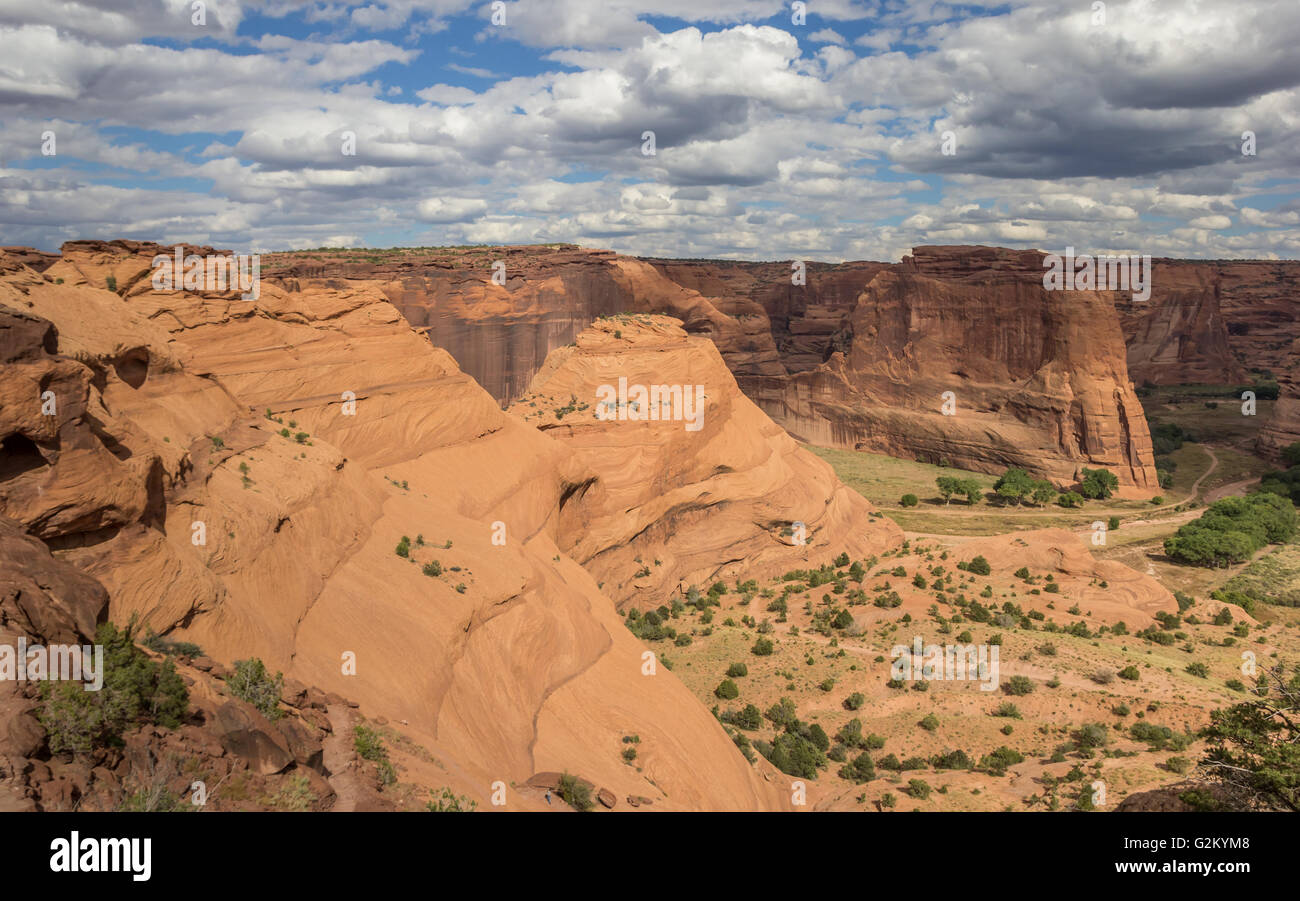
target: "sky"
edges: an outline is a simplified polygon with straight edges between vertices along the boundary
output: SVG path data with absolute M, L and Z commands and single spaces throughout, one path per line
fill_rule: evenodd
M 286 249 L 572 242 L 637 255 L 782 260 L 898 259 L 919 244 L 966 244 L 1194 258 L 1298 258 L 1300 244 L 1300 0 L 1013 0 L 961 3 L 891 0 L 497 0 L 0 0 L 0 244 L 55 250 L 64 240 L 122 238 L 203 244 L 250 253 Z

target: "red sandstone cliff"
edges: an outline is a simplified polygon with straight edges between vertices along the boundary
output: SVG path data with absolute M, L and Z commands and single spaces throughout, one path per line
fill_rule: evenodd
M 807 264 L 805 284 L 794 285 L 790 263 L 729 263 L 721 261 L 642 260 L 568 247 L 285 253 L 269 258 L 264 271 L 285 287 L 330 286 L 339 275 L 377 280 L 394 303 L 500 400 L 515 400 L 550 351 L 572 342 L 578 331 L 599 316 L 618 311 L 668 314 L 681 320 L 687 333 L 711 339 L 744 392 L 778 423 L 805 440 L 837 446 L 866 448 L 991 471 L 1017 464 L 1064 484 L 1084 465 L 1114 466 L 1123 484 L 1142 490 L 1156 486 L 1141 407 L 1130 391 L 1115 312 L 1094 304 L 1043 303 L 1041 256 L 986 248 L 921 248 L 913 259 L 896 266 L 881 263 Z M 926 327 L 948 329 L 929 344 L 907 328 L 885 327 L 883 336 L 855 340 L 856 328 L 872 329 L 872 317 L 898 317 L 914 307 Z M 1003 337 L 973 344 L 960 332 L 960 323 L 976 319 Z M 947 389 L 962 394 L 958 418 L 931 419 Z M 865 291 L 882 274 L 901 275 L 891 291 Z M 505 264 L 505 285 L 492 283 L 493 265 Z M 871 313 L 879 302 L 896 307 Z
M 621 473 L 577 455 L 567 444 L 507 413 L 446 354 L 413 329 L 387 300 L 390 281 L 286 279 L 284 287 L 264 282 L 259 300 L 241 301 L 235 291 L 164 292 L 151 287 L 149 260 L 171 249 L 132 242 L 81 242 L 39 273 L 18 258 L 0 257 L 0 344 L 5 363 L 0 401 L 0 515 L 54 552 L 59 563 L 102 584 L 114 622 L 138 615 L 143 625 L 198 644 L 224 664 L 255 655 L 292 678 L 356 700 L 370 714 L 410 722 L 406 733 L 441 759 L 438 781 L 485 803 L 492 782 L 523 783 L 537 773 L 570 770 L 621 796 L 643 796 L 668 809 L 759 809 L 783 806 L 784 796 L 744 759 L 716 720 L 665 667 L 651 679 L 643 673 L 644 646 L 624 627 L 613 600 L 596 575 L 622 573 L 626 544 L 666 555 L 664 574 L 729 573 L 838 553 L 841 545 L 881 550 L 897 542 L 897 529 L 870 516 L 869 506 L 747 404 L 714 353 L 708 379 L 715 391 L 705 453 L 687 455 L 713 469 L 698 473 L 635 430 L 610 435 L 621 460 L 658 456 L 653 484 L 682 503 L 628 514 Z M 782 546 L 754 512 L 805 517 L 818 539 L 811 548 Z M 693 529 L 725 539 L 728 547 L 689 548 L 672 534 Z M 639 734 L 639 770 L 623 765 L 620 736 Z M 582 544 L 589 535 L 608 542 L 599 549 Z M 403 535 L 411 539 L 405 555 L 394 552 Z

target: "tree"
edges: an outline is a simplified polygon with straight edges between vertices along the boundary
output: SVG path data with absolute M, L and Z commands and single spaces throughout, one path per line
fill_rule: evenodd
M 903 495 L 900 500 L 900 504 L 904 507 L 914 507 L 918 505 L 919 501 L 915 494 L 908 493 Z
M 972 573 L 985 576 L 990 575 L 991 571 L 991 567 L 987 560 L 982 555 L 978 555 L 968 562 L 967 570 Z
M 968 504 L 973 506 L 979 504 L 983 497 L 984 490 L 978 481 L 973 479 L 963 480 L 960 484 L 960 492 L 966 497 Z
M 278 673 L 272 678 L 259 658 L 252 659 L 236 661 L 234 673 L 227 681 L 227 685 L 233 695 L 251 704 L 270 720 L 276 720 L 282 716 L 279 705 L 283 683 L 283 673 Z
M 936 483 L 940 494 L 945 501 L 945 505 L 949 503 L 953 495 L 962 493 L 962 480 L 952 476 L 941 476 L 936 479 Z
M 1070 508 L 1076 508 L 1082 506 L 1084 499 L 1082 495 L 1076 492 L 1063 492 L 1059 495 L 1058 502 L 1060 506 Z
M 852 782 L 859 784 L 875 779 L 875 769 L 874 764 L 868 753 L 864 751 L 856 756 L 853 760 L 838 771 L 840 776 Z
M 739 697 L 739 690 L 735 683 L 730 679 L 724 679 L 715 690 L 715 695 L 724 700 L 731 700 Z
M 1300 442 L 1296 442 L 1284 447 L 1281 453 L 1282 460 L 1287 467 L 1291 467 L 1300 465 Z
M 1082 471 L 1083 477 L 1080 484 L 1080 492 L 1084 497 L 1092 499 L 1108 499 L 1118 487 L 1118 478 L 1107 469 L 1091 469 L 1084 467 Z
M 1216 567 L 1245 561 L 1267 543 L 1284 543 L 1296 535 L 1297 521 L 1295 509 L 1289 500 L 1269 492 L 1258 492 L 1244 497 L 1230 497 L 1214 502 L 1198 520 L 1184 524 L 1176 533 L 1165 540 L 1165 551 L 1173 559 L 1189 564 Z
M 140 721 L 151 722 L 169 729 L 177 728 L 188 713 L 188 691 L 170 658 L 159 665 L 136 647 L 134 641 L 135 618 L 120 631 L 111 621 L 100 624 L 96 631 L 94 644 L 103 648 L 103 683 L 99 691 L 87 691 L 82 681 L 46 680 L 39 683 L 41 706 L 36 715 L 46 731 L 49 748 L 55 754 L 85 755 L 96 749 L 119 744 L 123 731 Z
M 1055 487 L 1049 481 L 1035 481 L 1032 493 L 1032 499 L 1036 505 L 1043 506 L 1050 503 L 1057 498 L 1058 493 Z
M 1300 812 L 1300 733 L 1295 714 L 1300 705 L 1300 667 L 1288 677 L 1282 664 L 1261 673 L 1255 692 L 1258 698 L 1210 713 L 1211 724 L 1201 733 L 1208 741 L 1207 751 L 1199 764 L 1204 775 L 1243 797 L 1249 805 Z
M 1034 491 L 1035 482 L 1023 468 L 1014 467 L 1008 469 L 997 481 L 994 486 L 995 493 L 1000 497 L 1009 501 L 1013 501 L 1018 505 Z

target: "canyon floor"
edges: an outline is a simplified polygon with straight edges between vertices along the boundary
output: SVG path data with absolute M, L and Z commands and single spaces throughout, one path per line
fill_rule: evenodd
M 809 790 L 816 809 L 1043 810 L 1090 806 L 1098 783 L 1104 787 L 1097 809 L 1112 808 L 1129 795 L 1176 782 L 1191 771 L 1205 746 L 1193 737 L 1214 710 L 1243 700 L 1242 652 L 1250 649 L 1260 661 L 1293 660 L 1300 651 L 1300 609 L 1260 604 L 1253 617 L 1207 596 L 1216 588 L 1262 578 L 1276 593 L 1300 591 L 1300 555 L 1294 545 L 1265 548 L 1250 562 L 1215 571 L 1179 565 L 1165 557 L 1162 541 L 1220 497 L 1244 495 L 1271 464 L 1250 454 L 1249 427 L 1234 441 L 1200 397 L 1158 408 L 1196 433 L 1228 438 L 1221 444 L 1187 443 L 1173 454 L 1179 466 L 1160 503 L 1124 500 L 1092 503 L 1085 510 L 945 502 L 933 490 L 938 474 L 977 479 L 991 492 L 993 477 L 865 453 L 811 448 L 835 467 L 838 476 L 906 530 L 907 545 L 870 561 L 860 582 L 839 566 L 815 589 L 798 572 L 738 592 L 733 584 L 711 614 L 690 614 L 676 628 L 692 640 L 663 652 L 701 701 L 725 714 L 752 704 L 765 714 L 788 697 L 802 721 L 820 726 L 835 748 L 845 736 L 878 736 L 871 745 L 848 745 L 845 757 L 870 746 L 877 778 L 861 782 L 833 763 Z M 1001 685 L 1019 674 L 1032 686 L 1024 695 L 981 691 L 978 682 L 941 680 L 890 688 L 891 648 L 912 645 L 918 635 L 925 644 L 1000 643 Z M 1145 596 L 1142 589 L 1115 605 L 1115 569 L 1108 583 L 1077 558 L 1111 563 L 1196 599 L 1182 610 L 1174 644 L 1162 646 L 1135 637 L 1131 614 L 1123 635 L 1113 628 Z M 936 758 L 960 749 L 972 763 L 1004 747 L 1016 752 L 1004 775 L 933 765 Z M 972 622 L 952 600 L 981 598 L 995 622 Z M 854 621 L 847 629 L 826 629 L 827 610 L 849 609 Z M 735 664 L 743 664 L 747 675 L 730 677 L 739 695 L 723 700 L 717 690 Z M 981 577 L 955 567 L 979 554 L 989 562 L 991 573 Z M 1094 521 L 1120 518 L 1101 547 L 1092 543 Z M 774 725 L 766 714 L 759 729 L 734 731 L 752 741 L 772 737 Z M 1132 731 L 1137 722 L 1170 728 L 1174 741 Z M 1088 748 L 1086 726 L 1105 726 L 1106 744 Z M 761 634 L 773 640 L 773 653 L 757 657 L 752 650 Z M 902 604 L 881 608 L 873 600 L 894 591 Z M 1003 604 L 1017 607 L 1016 616 L 996 621 Z M 898 499 L 913 492 L 921 502 L 904 508 Z M 1043 619 L 1023 620 L 1019 611 L 1043 613 Z M 887 754 L 903 767 L 882 769 Z M 1206 671 L 1187 672 L 1192 663 L 1204 663 Z

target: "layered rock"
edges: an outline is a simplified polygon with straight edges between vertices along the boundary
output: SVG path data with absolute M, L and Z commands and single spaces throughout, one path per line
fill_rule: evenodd
M 656 809 L 784 807 L 784 795 L 758 777 L 714 719 L 669 672 L 642 675 L 642 645 L 628 631 L 598 580 L 573 557 L 584 534 L 636 541 L 621 510 L 597 499 L 618 496 L 617 474 L 587 466 L 570 446 L 505 413 L 451 358 L 410 327 L 387 300 L 385 283 L 263 285 L 260 300 L 242 302 L 234 292 L 160 293 L 149 283 L 149 261 L 170 247 L 76 244 L 42 273 L 7 260 L 0 301 L 11 325 L 3 333 L 14 404 L 3 409 L 0 434 L 24 459 L 0 480 L 0 510 L 106 588 L 115 622 L 135 616 L 157 632 L 199 643 L 210 656 L 227 662 L 254 656 L 294 678 L 352 698 L 371 714 L 409 721 L 411 734 L 449 763 L 445 783 L 485 802 L 492 781 L 522 782 L 538 771 L 575 771 L 618 796 L 651 797 Z M 721 439 L 711 459 L 718 477 L 684 485 L 716 532 L 746 537 L 734 563 L 766 561 L 767 523 L 739 523 L 764 489 L 821 501 L 823 509 L 798 511 L 822 529 L 861 539 L 867 509 L 820 466 L 789 459 L 793 445 L 769 423 L 758 451 Z M 640 734 L 639 771 L 622 764 L 619 737 Z M 677 550 L 683 574 L 707 569 L 703 556 Z M 41 414 L 39 386 L 54 391 L 56 414 Z M 760 419 L 738 394 L 729 403 Z M 729 481 L 720 471 L 729 465 L 743 474 Z M 654 443 L 644 453 L 664 459 Z
M 1124 486 L 1141 493 L 1157 487 L 1148 429 L 1126 371 L 1123 341 L 1110 296 L 1095 292 L 1050 293 L 1042 288 L 1042 254 L 973 247 L 919 248 L 896 267 L 878 269 L 823 345 L 824 362 L 783 375 L 740 378 L 743 390 L 796 437 L 818 444 L 875 451 L 987 472 L 1018 465 L 1063 485 L 1073 481 L 1083 466 L 1102 466 L 1114 470 Z M 811 354 L 804 351 L 800 361 L 806 366 Z
M 1270 371 L 1277 375 L 1286 369 L 1292 341 L 1300 330 L 1300 260 L 1275 261 L 1218 261 L 1215 266 L 1220 278 L 1220 302 L 1223 317 L 1227 324 L 1230 347 L 1241 365 L 1248 371 Z
M 628 309 L 628 296 L 610 263 L 613 253 L 563 245 L 496 248 L 461 248 L 429 253 L 315 253 L 273 254 L 265 257 L 264 276 L 292 290 L 340 287 L 347 279 L 375 282 L 383 297 L 393 304 L 413 326 L 425 332 L 433 345 L 449 351 L 462 369 L 498 400 L 507 401 L 521 394 L 550 351 L 573 341 L 575 335 L 596 317 Z
M 1259 452 L 1275 460 L 1280 458 L 1282 450 L 1292 444 L 1300 442 L 1300 337 L 1291 343 L 1288 357 L 1281 363 L 1276 373 L 1279 383 L 1279 395 L 1270 417 L 1261 431 L 1257 446 Z
M 556 438 L 595 479 L 581 488 L 585 518 L 561 538 L 561 545 L 603 584 L 605 592 L 621 603 L 656 608 L 670 595 L 683 595 L 689 586 L 767 577 L 797 568 L 819 565 L 842 552 L 861 559 L 902 543 L 902 534 L 893 521 L 873 516 L 870 504 L 838 481 L 828 464 L 800 447 L 740 391 L 712 340 L 687 334 L 675 317 L 635 314 L 601 319 L 578 335 L 575 345 L 553 350 L 529 390 L 509 411 Z
M 550 351 L 564 346 L 595 317 L 616 312 L 662 313 L 680 319 L 688 334 L 711 338 L 742 389 L 778 424 L 804 440 L 844 447 L 858 447 L 990 471 L 1016 464 L 1063 484 L 1072 480 L 1081 466 L 1113 466 L 1125 487 L 1140 491 L 1156 487 L 1146 430 L 1123 363 L 1116 314 L 1091 298 L 1072 307 L 1041 291 L 1042 255 L 987 248 L 922 248 L 903 263 L 807 264 L 798 285 L 790 264 L 636 259 L 566 247 L 382 252 L 323 253 L 277 254 L 265 269 L 288 287 L 329 287 L 326 273 L 378 279 L 403 314 L 446 348 L 501 401 L 513 400 Z M 854 337 L 863 309 L 888 296 L 910 308 L 914 301 L 898 293 L 917 290 L 916 309 L 933 305 L 935 285 L 959 286 L 942 294 L 948 333 L 932 343 L 915 344 L 907 329 L 887 329 L 889 343 L 868 346 Z M 973 414 L 961 424 L 935 417 L 938 400 L 926 394 L 942 381 L 940 390 L 967 391 L 970 403 L 957 409 Z M 987 347 L 968 345 L 958 323 L 977 317 L 1006 336 Z M 885 274 L 904 278 L 889 291 L 865 289 Z M 505 263 L 505 285 L 492 283 L 493 263 Z M 1037 311 L 1041 305 L 1057 311 L 1045 320 Z
M 1125 337 L 1130 377 L 1138 384 L 1236 384 L 1247 378 L 1245 368 L 1234 355 L 1229 339 L 1229 329 L 1221 308 L 1222 274 L 1212 265 L 1158 259 L 1152 263 L 1151 294 L 1146 301 L 1134 301 L 1129 294 L 1115 295 Z

